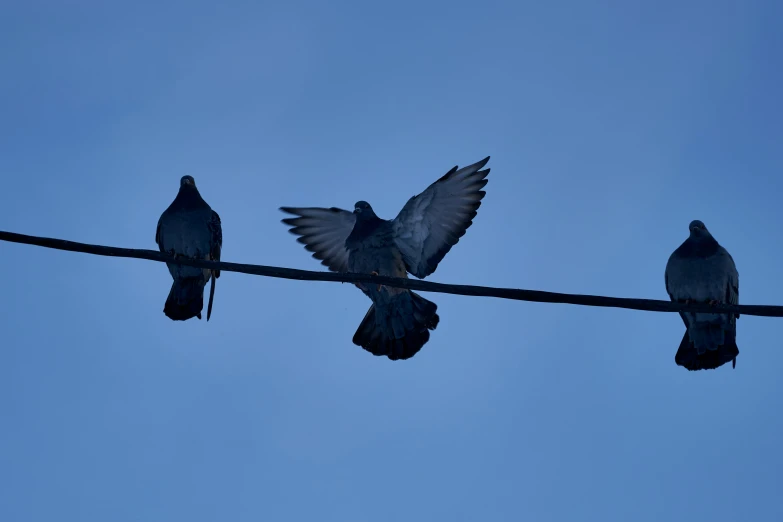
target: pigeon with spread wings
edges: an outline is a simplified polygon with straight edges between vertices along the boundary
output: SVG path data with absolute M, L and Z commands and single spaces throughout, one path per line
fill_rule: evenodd
M 160 217 L 156 232 L 156 241 L 161 252 L 179 256 L 216 261 L 220 261 L 222 246 L 222 227 L 220 217 L 202 198 L 192 176 L 182 176 L 180 183 L 180 189 L 175 199 Z M 174 280 L 164 307 L 164 314 L 172 320 L 187 320 L 193 317 L 200 319 L 203 306 L 203 293 L 206 283 L 211 280 L 210 293 L 206 320 L 210 319 L 215 288 L 215 281 L 220 275 L 220 271 L 167 263 L 168 270 Z
M 738 304 L 739 284 L 738 270 L 730 253 L 716 241 L 702 221 L 694 220 L 689 225 L 690 236 L 670 255 L 665 272 L 665 286 L 671 300 L 681 302 L 704 302 L 714 304 Z M 736 342 L 736 324 L 739 314 L 680 312 L 686 330 L 675 357 L 676 364 L 692 371 L 717 368 L 730 361 L 734 368 L 739 351 Z
M 433 273 L 442 259 L 470 227 L 485 194 L 482 189 L 487 183 L 490 169 L 480 170 L 490 161 L 488 157 L 472 165 L 460 169 L 456 166 L 421 193 L 411 198 L 393 220 L 379 219 L 368 202 L 358 201 L 352 212 L 336 208 L 305 208 L 281 207 L 283 212 L 297 216 L 282 220 L 313 255 L 332 271 L 370 274 L 395 277 L 407 277 L 407 272 L 421 279 Z M 356 284 L 373 302 L 353 338 L 353 342 L 376 356 L 386 356 L 392 360 L 403 360 L 414 356 L 428 340 L 439 321 L 436 304 L 409 290 L 384 286 Z

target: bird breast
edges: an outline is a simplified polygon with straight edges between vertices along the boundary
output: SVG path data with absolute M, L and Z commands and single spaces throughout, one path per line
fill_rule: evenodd
M 688 299 L 699 302 L 705 302 L 711 300 L 722 302 L 726 301 L 728 283 L 726 273 L 724 256 L 716 255 L 706 258 L 693 258 L 679 259 L 670 272 L 670 286 L 673 290 L 674 299 Z M 723 277 L 716 275 L 724 273 Z

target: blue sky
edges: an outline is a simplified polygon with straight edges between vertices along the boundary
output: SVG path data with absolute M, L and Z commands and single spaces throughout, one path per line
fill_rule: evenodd
M 363 198 L 385 219 L 450 168 L 492 155 L 487 196 L 472 227 L 429 280 L 666 300 L 663 272 L 668 255 L 686 238 L 688 222 L 700 218 L 734 257 L 740 273 L 740 303 L 783 304 L 781 208 L 783 157 L 781 2 L 570 2 L 467 3 L 265 2 L 18 2 L 0 7 L 0 229 L 101 244 L 153 249 L 156 220 L 176 194 L 180 176 L 190 173 L 224 222 L 224 260 L 312 269 L 322 269 L 280 224 L 279 205 L 350 207 Z M 219 279 L 212 321 L 173 323 L 161 312 L 171 281 L 164 264 L 107 258 L 2 243 L 0 269 L 6 276 L 0 304 L 0 519 L 11 521 L 333 520 L 338 521 L 526 520 L 759 521 L 783 519 L 780 486 L 783 475 L 780 369 L 783 365 L 782 320 L 744 316 L 739 320 L 737 368 L 690 374 L 673 362 L 684 327 L 678 315 L 425 294 L 439 305 L 440 325 L 419 355 L 402 363 L 374 357 L 350 342 L 370 302 L 350 285 L 279 280 L 226 273 Z

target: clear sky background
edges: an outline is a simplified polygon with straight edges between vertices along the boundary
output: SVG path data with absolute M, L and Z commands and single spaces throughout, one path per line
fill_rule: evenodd
M 429 280 L 666 300 L 663 275 L 668 255 L 687 237 L 689 221 L 700 218 L 732 254 L 739 268 L 741 304 L 783 304 L 783 207 L 783 42 L 781 1 L 573 2 L 274 2 L 5 2 L 0 11 L 0 229 L 115 246 L 153 249 L 157 219 L 176 195 L 181 175 L 193 175 L 204 197 L 223 217 L 224 260 L 322 270 L 280 222 L 279 205 L 351 207 L 359 199 L 369 200 L 381 217 L 393 218 L 406 201 L 449 170 L 491 155 L 488 193 L 473 225 Z M 783 519 L 782 319 L 743 316 L 738 323 L 738 366 L 691 374 L 673 362 L 684 328 L 678 315 L 425 294 L 439 305 L 441 323 L 419 355 L 402 363 L 374 357 L 350 341 L 371 302 L 351 285 L 278 280 L 224 272 L 218 283 L 212 320 L 173 323 L 161 312 L 172 281 L 164 264 L 116 259 L 1 243 L 0 269 L 5 278 L 0 303 L 0 521 L 433 521 L 437 520 L 770 521 Z

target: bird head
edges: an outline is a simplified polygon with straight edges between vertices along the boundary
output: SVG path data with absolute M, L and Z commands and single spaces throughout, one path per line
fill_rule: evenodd
M 189 175 L 184 175 L 181 179 L 180 183 L 182 188 L 183 187 L 196 187 L 195 181 L 193 177 Z
M 365 201 L 360 201 L 355 204 L 354 214 L 359 218 L 367 219 L 366 218 L 376 217 L 376 216 L 370 204 Z
M 707 229 L 703 222 L 699 220 L 693 220 L 689 225 L 690 237 L 694 239 L 699 239 L 712 237 L 710 233 Z

